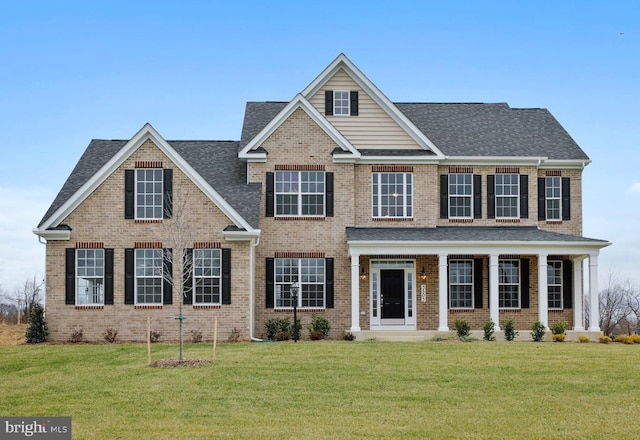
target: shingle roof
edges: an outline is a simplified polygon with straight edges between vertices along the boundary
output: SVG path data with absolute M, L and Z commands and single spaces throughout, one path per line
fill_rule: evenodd
M 346 227 L 347 241 L 406 241 L 447 242 L 562 242 L 593 244 L 608 244 L 606 241 L 571 235 L 540 229 L 536 226 L 485 226 L 459 226 L 455 227 L 405 227 L 401 228 L 391 227 Z

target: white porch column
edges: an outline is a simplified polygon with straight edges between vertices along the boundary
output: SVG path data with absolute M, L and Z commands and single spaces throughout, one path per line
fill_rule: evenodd
M 591 254 L 589 257 L 589 284 L 590 306 L 589 327 L 589 331 L 601 331 L 599 324 L 599 306 L 598 283 L 598 254 Z
M 438 314 L 439 322 L 438 331 L 449 331 L 448 324 L 448 273 L 447 254 L 439 254 L 438 277 Z
M 499 254 L 491 254 L 489 257 L 489 299 L 490 317 L 495 325 L 495 330 L 500 331 L 499 314 Z
M 538 254 L 538 315 L 539 315 L 538 319 L 540 323 L 544 325 L 547 330 L 549 329 L 548 320 L 548 294 L 547 263 L 547 254 Z
M 351 320 L 352 322 L 350 330 L 352 332 L 357 332 L 361 331 L 359 323 L 360 316 L 359 301 L 360 292 L 359 291 L 359 254 L 351 254 Z
M 583 293 L 583 279 L 582 281 L 583 274 L 582 270 L 583 262 L 583 258 L 580 258 L 573 260 L 573 285 L 574 289 L 573 296 L 573 307 L 574 317 L 573 315 L 574 324 L 573 331 L 584 331 L 584 317 L 583 310 L 584 306 L 583 301 L 584 294 Z M 566 294 L 571 294 L 571 292 L 567 292 Z

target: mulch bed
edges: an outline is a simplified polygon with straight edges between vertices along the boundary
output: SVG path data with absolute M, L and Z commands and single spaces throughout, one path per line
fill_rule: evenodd
M 176 358 L 171 358 L 167 359 L 161 359 L 150 364 L 149 367 L 160 368 L 183 367 L 194 367 L 205 366 L 211 364 L 211 361 L 206 359 L 185 359 L 181 360 Z

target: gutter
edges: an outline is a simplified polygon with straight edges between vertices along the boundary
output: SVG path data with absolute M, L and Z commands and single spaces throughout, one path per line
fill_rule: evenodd
M 254 320 L 254 307 L 255 285 L 255 247 L 259 246 L 260 240 L 259 236 L 252 239 L 250 245 L 250 269 L 249 280 L 250 284 L 249 289 L 249 332 L 250 340 L 254 342 L 271 342 L 268 340 L 258 339 L 253 336 Z

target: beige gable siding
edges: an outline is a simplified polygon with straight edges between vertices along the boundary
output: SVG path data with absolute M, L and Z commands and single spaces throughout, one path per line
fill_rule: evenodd
M 359 116 L 327 116 L 328 120 L 358 149 L 422 149 L 419 145 L 368 95 L 348 76 L 344 70 L 340 70 L 310 100 L 320 113 L 325 114 L 325 90 L 357 90 L 359 94 Z

